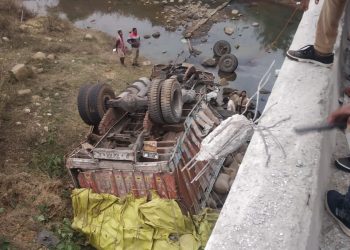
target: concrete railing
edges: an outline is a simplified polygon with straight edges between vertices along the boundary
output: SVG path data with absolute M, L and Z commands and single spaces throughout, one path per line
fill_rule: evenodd
M 308 249 L 319 249 L 319 237 L 324 209 L 324 196 L 329 178 L 329 168 L 335 142 L 335 132 L 313 133 L 301 136 L 293 132 L 293 127 L 322 121 L 337 107 L 338 90 L 336 70 L 329 69 L 310 64 L 300 63 L 286 59 L 284 63 L 267 104 L 260 124 L 261 128 L 276 125 L 268 130 L 256 131 L 252 139 L 235 181 L 232 186 L 222 211 L 207 245 L 206 250 L 239 249 Z M 323 1 L 317 6 L 311 4 L 310 9 L 304 15 L 294 38 L 291 48 L 296 49 L 308 44 L 313 44 L 317 21 Z M 333 65 L 333 69 L 337 69 L 337 65 Z

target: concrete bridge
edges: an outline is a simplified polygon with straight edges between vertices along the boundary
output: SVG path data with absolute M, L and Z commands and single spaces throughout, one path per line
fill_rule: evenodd
M 293 127 L 323 121 L 329 113 L 338 107 L 338 99 L 342 84 L 346 83 L 343 76 L 343 52 L 350 43 L 347 39 L 347 24 L 350 20 L 346 15 L 344 22 L 344 33 L 341 28 L 335 52 L 336 56 L 334 66 L 330 69 L 309 64 L 295 62 L 288 59 L 285 60 L 266 107 L 259 125 L 262 129 L 255 132 L 249 147 L 206 248 L 208 250 L 255 249 L 316 249 L 350 249 L 350 239 L 342 233 L 334 221 L 330 219 L 324 208 L 325 191 L 330 188 L 336 188 L 343 193 L 350 183 L 350 174 L 339 172 L 332 165 L 334 152 L 345 155 L 348 151 L 344 135 L 338 134 L 338 146 L 336 150 L 336 131 L 298 135 L 293 131 Z M 305 45 L 314 43 L 316 25 L 323 1 L 319 5 L 311 4 L 309 11 L 305 12 L 290 48 L 297 49 Z M 350 17 L 350 6 L 346 11 Z M 262 127 L 272 127 L 267 130 Z

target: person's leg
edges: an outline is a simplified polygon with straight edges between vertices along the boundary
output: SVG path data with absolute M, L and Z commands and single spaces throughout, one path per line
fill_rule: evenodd
M 335 42 L 337 38 L 339 22 L 345 7 L 346 0 L 325 0 L 323 4 L 321 12 L 318 21 L 316 33 L 315 45 L 314 45 L 316 52 L 324 54 L 329 54 L 333 53 L 333 49 Z
M 327 192 L 325 202 L 327 211 L 329 212 L 339 225 L 340 227 L 346 235 L 350 236 L 350 186 L 347 194 L 343 195 L 335 190 L 331 190 Z
M 325 0 L 322 7 L 317 26 L 316 35 L 315 45 L 308 45 L 298 50 L 291 50 L 287 51 L 287 57 L 291 59 L 296 61 L 313 63 L 324 66 L 332 66 L 334 59 L 333 48 L 337 37 L 337 33 L 339 22 L 345 7 L 346 0 Z
M 132 65 L 135 66 L 136 62 L 136 51 L 137 49 L 136 48 L 132 48 Z
M 138 65 L 139 52 L 139 48 L 136 48 L 135 55 L 135 65 Z

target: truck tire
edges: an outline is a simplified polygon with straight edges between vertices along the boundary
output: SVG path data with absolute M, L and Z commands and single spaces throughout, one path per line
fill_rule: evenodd
M 238 59 L 232 54 L 225 54 L 227 55 L 223 55 L 219 60 L 219 70 L 226 73 L 231 73 L 235 71 L 237 69 L 238 65 Z
M 162 115 L 160 97 L 162 87 L 164 80 L 160 79 L 153 79 L 149 87 L 148 94 L 147 93 L 148 99 L 148 110 L 150 119 L 154 122 L 160 124 L 164 124 L 164 120 Z
M 90 88 L 91 90 L 91 85 L 89 84 L 87 85 L 85 85 L 81 86 L 78 93 L 77 102 L 78 111 L 81 118 L 87 125 L 93 125 L 93 123 L 89 115 L 88 100 L 88 95 Z
M 179 83 L 176 78 L 171 78 L 164 81 L 161 91 L 161 107 L 163 118 L 165 122 L 170 124 L 179 123 L 181 118 L 182 112 L 182 108 L 183 104 L 181 87 Z
M 215 56 L 220 57 L 226 54 L 230 54 L 231 52 L 231 47 L 230 43 L 224 40 L 220 40 L 216 42 L 213 47 L 213 51 Z
M 115 94 L 113 90 L 110 85 L 101 83 L 100 83 L 93 85 L 90 90 L 88 96 L 88 107 L 89 113 L 88 113 L 91 119 L 92 123 L 92 125 L 98 125 L 104 115 L 108 109 L 106 105 L 107 101 L 115 98 Z

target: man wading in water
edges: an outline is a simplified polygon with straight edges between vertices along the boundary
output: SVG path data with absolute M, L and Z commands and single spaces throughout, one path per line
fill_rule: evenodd
M 116 38 L 116 44 L 115 46 L 118 57 L 119 56 L 121 64 L 124 66 L 125 66 L 125 61 L 126 47 L 124 42 L 122 30 L 118 30 Z
M 140 41 L 140 37 L 137 32 L 137 29 L 135 28 L 133 28 L 131 32 L 129 34 L 129 38 L 127 41 L 130 45 L 131 43 L 132 51 L 132 65 L 135 66 L 139 66 L 138 61 L 139 53 Z

